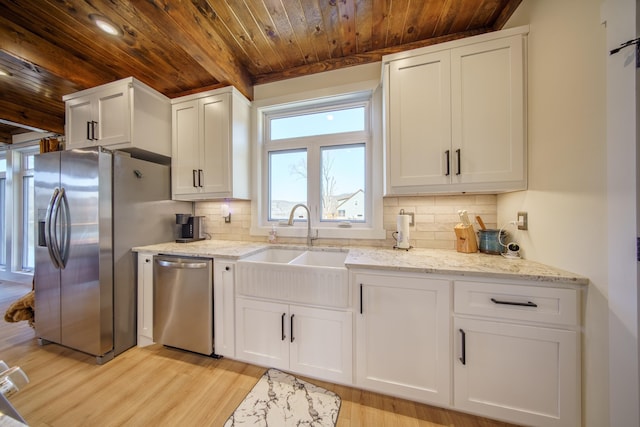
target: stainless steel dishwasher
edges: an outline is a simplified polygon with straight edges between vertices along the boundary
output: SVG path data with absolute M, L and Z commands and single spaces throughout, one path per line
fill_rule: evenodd
M 154 259 L 153 272 L 154 294 L 153 301 L 153 333 L 154 341 L 161 344 L 207 355 L 214 355 L 213 302 L 213 266 L 212 259 L 161 255 L 155 255 Z

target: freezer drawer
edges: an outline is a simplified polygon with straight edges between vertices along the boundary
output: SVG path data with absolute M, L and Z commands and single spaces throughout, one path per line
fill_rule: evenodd
M 161 344 L 207 355 L 213 354 L 214 350 L 213 323 L 213 259 L 156 255 L 154 259 L 153 270 L 154 296 L 154 314 L 153 331 L 154 341 Z

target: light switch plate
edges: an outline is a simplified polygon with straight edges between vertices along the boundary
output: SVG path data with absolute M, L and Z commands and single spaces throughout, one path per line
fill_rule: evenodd
M 526 212 L 522 212 L 522 211 L 517 213 L 517 226 L 518 230 L 527 230 L 528 228 L 528 213 Z

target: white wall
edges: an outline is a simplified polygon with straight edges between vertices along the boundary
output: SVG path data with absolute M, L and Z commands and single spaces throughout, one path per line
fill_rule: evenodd
M 591 282 L 583 304 L 585 315 L 585 332 L 583 336 L 583 410 L 584 426 L 609 426 L 607 265 L 608 253 L 607 225 L 606 104 L 606 64 L 605 29 L 600 20 L 600 0 L 524 0 L 508 23 L 508 27 L 530 24 L 528 47 L 528 153 L 529 183 L 527 191 L 498 196 L 498 223 L 514 220 L 518 210 L 528 211 L 530 230 L 516 234 L 525 257 L 587 276 Z

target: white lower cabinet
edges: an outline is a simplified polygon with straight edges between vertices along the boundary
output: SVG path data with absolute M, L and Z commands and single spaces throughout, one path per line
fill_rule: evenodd
M 450 301 L 451 281 L 437 280 L 414 275 L 355 274 L 353 296 L 359 299 L 356 315 L 356 386 L 421 402 L 449 405 L 451 389 L 450 324 L 451 305 Z
M 454 407 L 464 411 L 525 425 L 564 427 L 580 425 L 580 346 L 578 326 L 577 294 L 576 290 L 473 282 L 455 282 L 454 357 Z M 545 317 L 554 321 L 543 324 Z M 528 319 L 537 319 L 536 324 Z
M 214 352 L 218 355 L 233 358 L 235 355 L 235 282 L 235 263 L 229 260 L 219 259 L 215 259 L 214 262 L 214 331 Z
M 349 384 L 352 382 L 352 312 L 346 311 L 332 310 L 236 297 L 236 358 L 244 361 L 281 369 L 330 381 Z
M 154 253 L 139 252 L 137 256 L 138 311 L 137 316 L 137 347 L 144 347 L 154 343 L 153 338 L 153 259 Z

